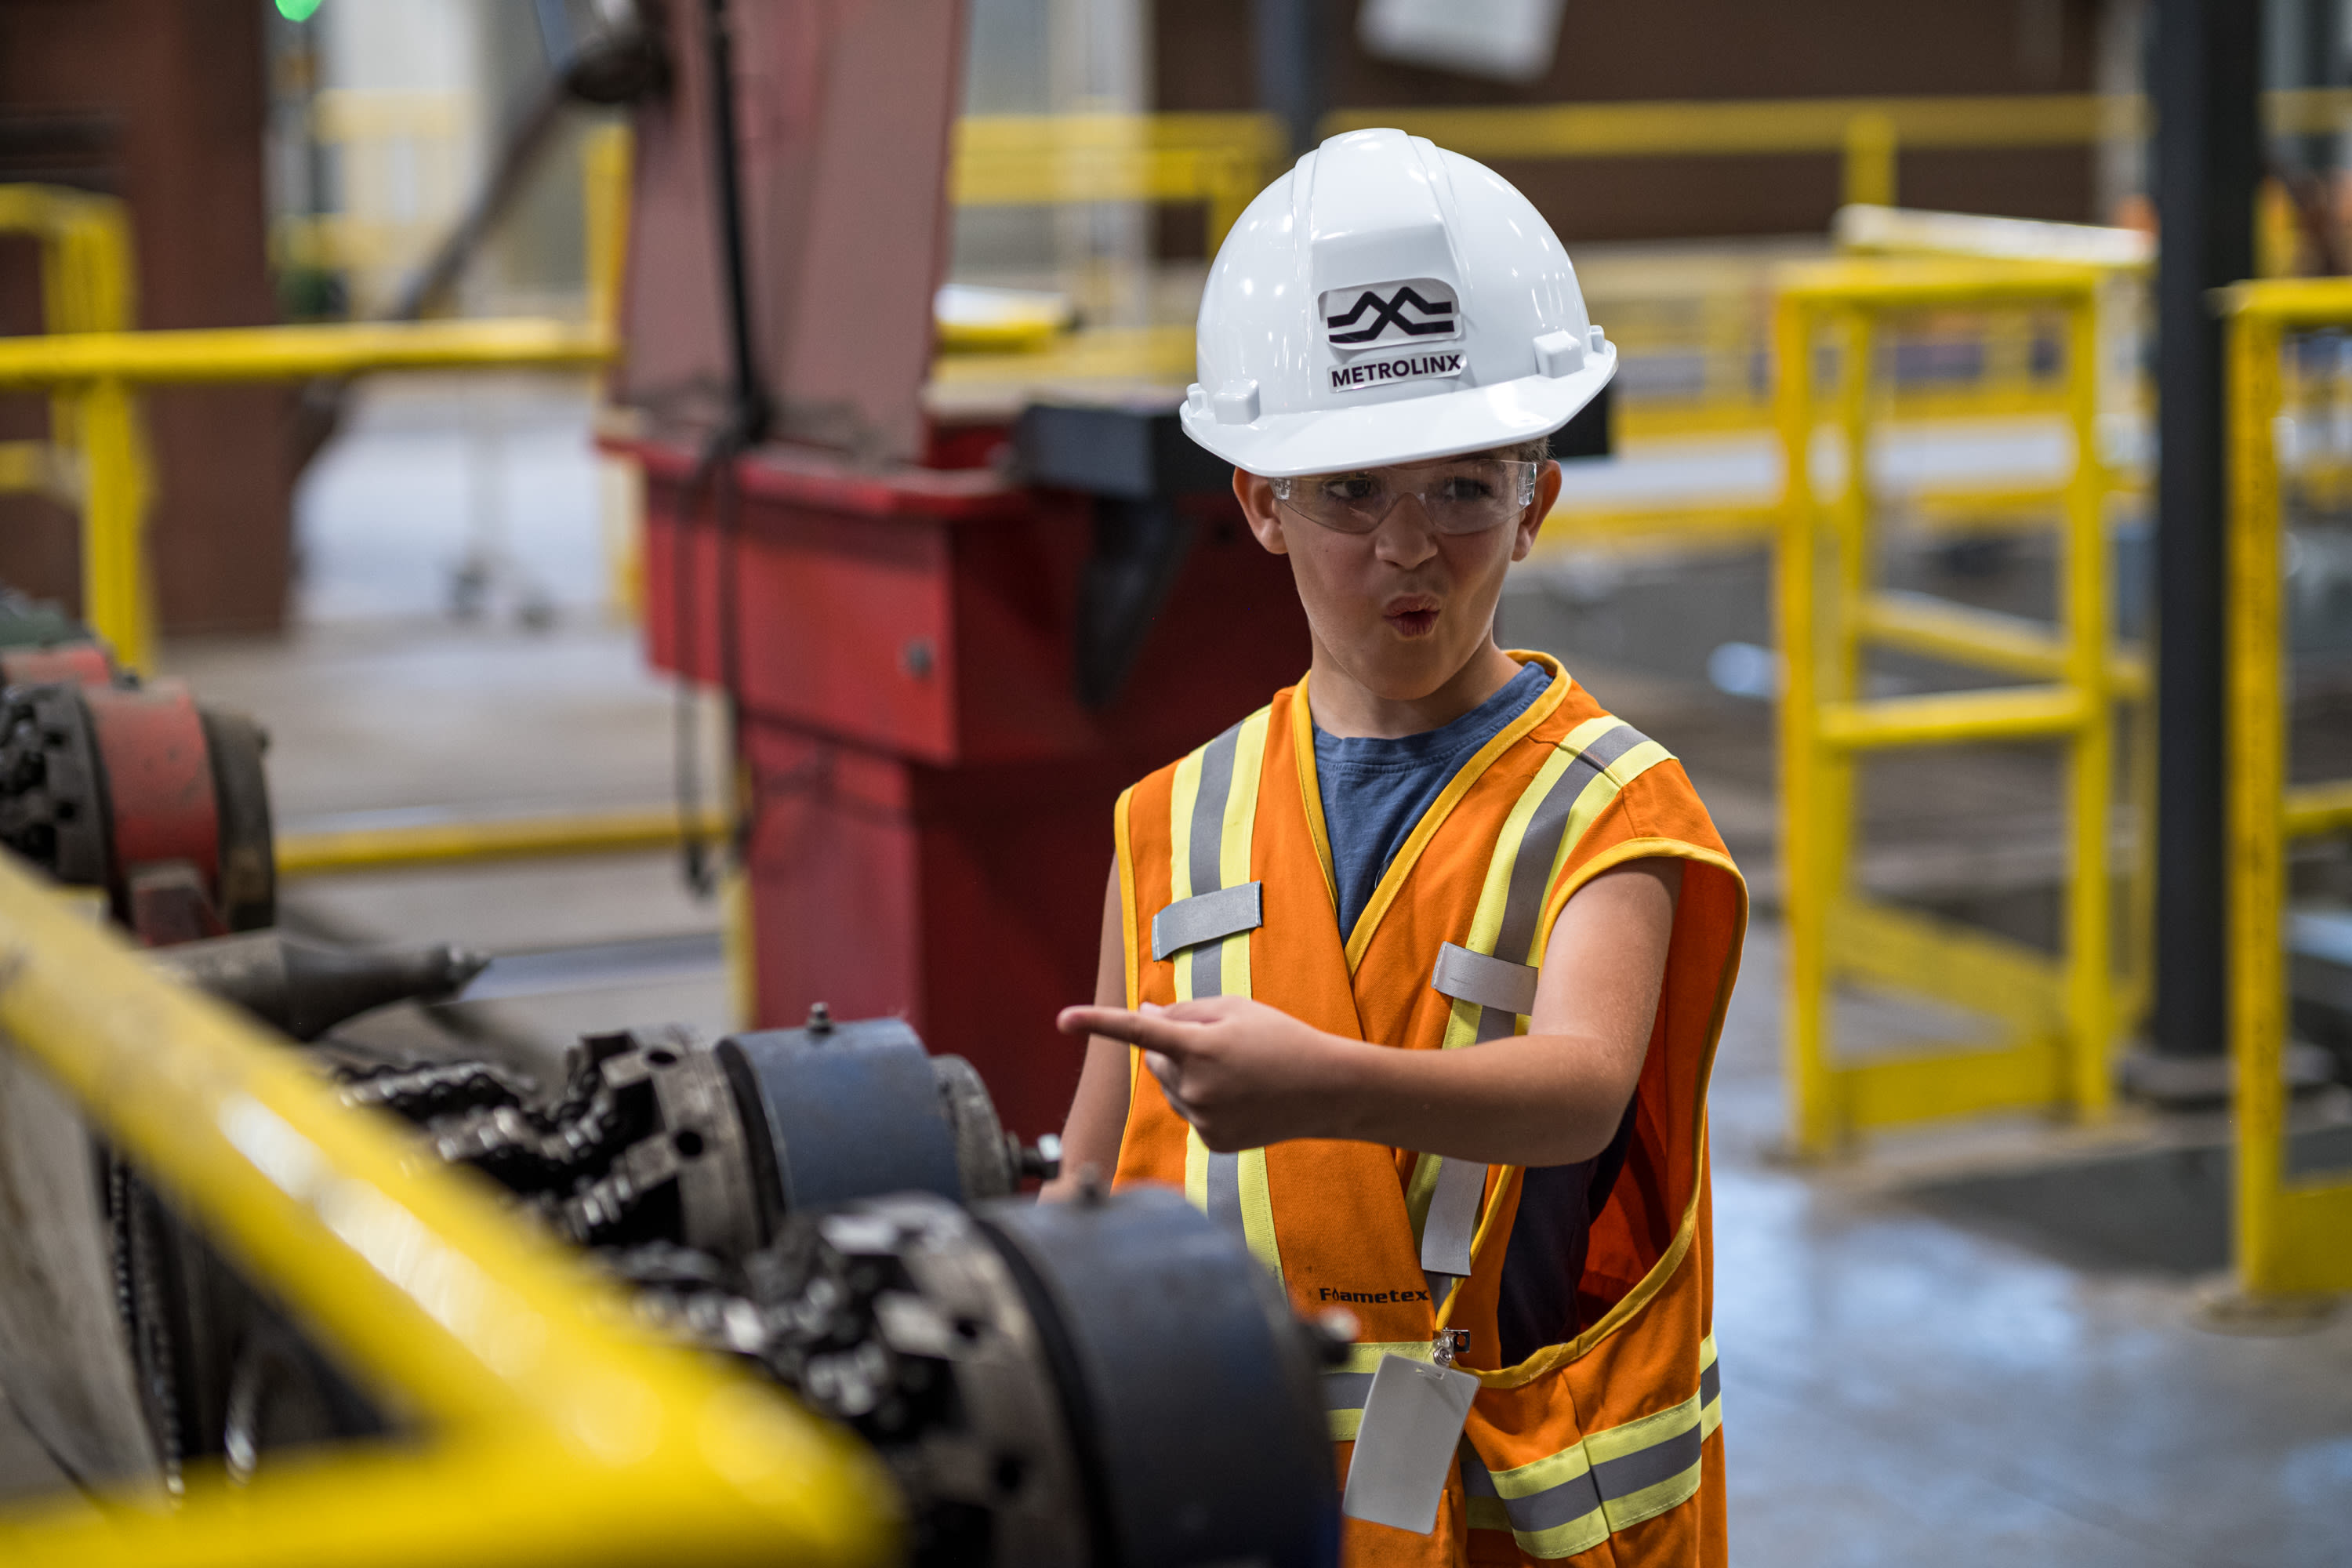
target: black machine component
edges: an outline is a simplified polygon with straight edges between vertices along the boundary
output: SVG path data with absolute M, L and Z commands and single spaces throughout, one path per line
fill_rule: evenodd
M 560 1232 L 585 1246 L 672 1244 L 735 1259 L 771 1240 L 789 1215 L 886 1192 L 920 1190 L 960 1203 L 1011 1194 L 1024 1177 L 1055 1173 L 1055 1147 L 1027 1148 L 1004 1131 L 976 1071 L 960 1057 L 930 1057 L 904 1021 L 886 1018 L 835 1025 L 820 1007 L 805 1028 L 742 1034 L 704 1047 L 680 1029 L 637 1030 L 587 1037 L 576 1053 L 562 1093 L 551 1104 L 535 1103 L 517 1079 L 486 1063 L 443 1064 L 378 1071 L 346 1085 L 345 1099 L 418 1121 L 443 1159 L 479 1169 L 526 1199 Z
M 101 780 L 84 705 L 75 689 L 65 684 L 12 689 L 0 701 L 0 842 L 67 885 L 104 886 L 109 879 L 109 856 Z
M 438 1001 L 454 995 L 488 964 L 488 957 L 446 944 L 401 948 L 349 948 L 268 931 L 188 942 L 155 950 L 152 961 L 187 983 L 233 1004 L 299 1041 L 312 1041 L 337 1025 L 375 1008 L 407 1000 Z
M 1317 1381 L 1319 1345 L 1252 1257 L 1172 1192 L 1141 1191 L 1047 1206 L 998 1199 L 966 1210 L 926 1193 L 870 1199 L 791 1221 L 776 1242 L 733 1269 L 711 1270 L 664 1247 L 620 1253 L 613 1260 L 660 1321 L 693 1342 L 744 1357 L 877 1445 L 914 1504 L 917 1563 L 1177 1568 L 1200 1563 L 1315 1564 L 1335 1559 L 1339 1526 Z
M 1184 436 L 1174 409 L 1154 406 L 1034 405 L 1023 410 L 1014 430 L 1015 460 L 1026 483 L 1085 492 L 1094 498 L 1094 545 L 1080 584 L 1074 646 L 1074 681 L 1079 700 L 1092 710 L 1106 707 L 1118 696 L 1192 549 L 1195 523 L 1177 504 L 1181 498 L 1217 494 L 1230 488 L 1232 468 Z

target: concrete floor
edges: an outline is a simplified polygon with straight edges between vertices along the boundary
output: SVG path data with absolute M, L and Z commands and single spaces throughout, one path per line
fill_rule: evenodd
M 2174 1268 L 2101 1267 L 2054 1223 L 1952 1223 L 1926 1190 L 1990 1171 L 2038 1175 L 2102 1153 L 2163 1142 L 2166 1129 L 2134 1120 L 2100 1140 L 2022 1122 L 1884 1143 L 1851 1167 L 1801 1171 L 1776 1157 L 1783 1120 L 1778 1066 L 1780 949 L 1776 926 L 1754 930 L 1712 1090 L 1718 1302 L 1734 1564 L 1748 1568 L 1884 1564 L 2341 1564 L 2352 1561 L 2352 1311 L 2294 1338 L 2226 1337 L 2195 1326 L 2194 1310 L 2219 1276 Z
M 1800 1169 L 1780 1158 L 1780 942 L 1769 916 L 1759 921 L 1721 1052 L 1714 1093 L 1717 1300 L 1735 1563 L 1742 1568 L 1850 1564 L 2338 1564 L 2352 1563 L 2352 1310 L 2295 1338 L 2229 1337 L 2196 1327 L 2195 1309 L 2221 1261 L 2188 1211 L 2153 1210 L 2152 1229 L 2181 1242 L 2138 1258 L 2100 1252 L 2031 1197 L 2086 1163 L 2211 1147 L 2220 1128 L 2131 1118 L 2097 1136 L 2023 1121 L 1888 1142 L 1839 1167 Z M 335 544 L 371 534 L 312 514 L 305 546 L 332 597 L 289 643 L 177 646 L 168 658 L 210 701 L 249 709 L 273 731 L 272 780 L 282 825 L 329 826 L 392 812 L 514 812 L 661 802 L 668 790 L 672 709 L 666 686 L 641 669 L 631 638 L 574 608 L 542 633 L 422 619 L 440 568 L 410 553 L 378 580 L 404 619 L 363 619 L 371 570 Z M 714 1030 L 727 1022 L 723 977 L 710 957 L 716 912 L 685 895 L 667 855 L 310 880 L 286 890 L 289 923 L 349 937 L 466 941 L 540 962 L 519 966 L 520 992 L 459 1011 L 458 1024 L 523 1062 L 543 1065 L 576 1030 L 676 1017 Z M 1765 711 L 1669 674 L 1616 671 L 1575 658 L 1602 698 L 1685 755 L 1737 851 L 1770 879 L 1769 743 Z M 10 1421 L 0 1419 L 0 1494 L 44 1489 L 56 1479 Z M 421 444 L 344 454 L 350 475 L 438 438 L 396 428 L 377 440 Z M 2023 1184 L 2025 1201 L 1978 1202 L 1987 1181 Z M 1701 616 L 1710 630 L 1745 625 L 1755 605 Z M 2305 1113 L 2334 1127 L 2352 1121 L 2334 1101 Z M 576 557 L 545 581 L 590 582 Z

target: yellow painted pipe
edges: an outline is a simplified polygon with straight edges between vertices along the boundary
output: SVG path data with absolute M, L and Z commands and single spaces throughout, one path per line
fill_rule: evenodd
M 814 1418 L 769 1386 L 632 1328 L 628 1302 L 579 1258 L 512 1214 L 481 1184 L 418 1154 L 414 1137 L 391 1119 L 345 1107 L 304 1057 L 226 1005 L 167 980 L 7 857 L 0 859 L 0 1037 L 29 1056 L 239 1269 L 276 1298 L 397 1422 L 399 1440 L 309 1450 L 235 1487 L 216 1468 L 194 1468 L 175 1507 L 126 1495 L 96 1510 L 37 1503 L 0 1509 L 0 1559 L 16 1568 L 302 1567 L 326 1562 L 377 1568 L 420 1562 L 520 1568 L 588 1561 L 878 1564 L 897 1552 L 899 1506 L 883 1467 L 847 1433 Z
M 278 874 L 294 877 L 411 867 L 652 850 L 677 846 L 682 837 L 679 815 L 674 806 L 281 834 L 276 842 Z M 697 830 L 708 839 L 722 839 L 732 828 L 725 812 L 705 809 L 693 819 Z
M 1906 698 L 1821 704 L 1818 731 L 1823 745 L 1850 751 L 2049 738 L 2080 730 L 2093 711 L 2084 693 L 2067 686 L 2039 686 L 1990 691 L 1968 691 Z
M 1848 310 L 1959 309 L 1976 305 L 2013 303 L 2044 304 L 2060 309 L 2095 300 L 2102 275 L 2097 268 L 2066 263 L 1949 258 L 1857 258 L 1789 264 L 1779 272 L 1777 284 L 1782 295 Z
M 2337 781 L 2332 783 L 2292 788 L 2285 792 L 2284 833 L 2288 838 L 2308 837 L 2352 829 L 2352 781 Z
M 223 329 L 71 333 L 0 338 L 0 387 L 22 388 L 103 380 L 142 384 L 262 382 L 354 375 L 389 370 L 593 367 L 613 357 L 614 342 L 600 331 L 552 320 L 520 319 L 397 323 L 371 322 Z
M 1875 643 L 1951 662 L 2000 670 L 2021 676 L 2053 679 L 2065 675 L 2069 650 L 2049 627 L 2024 618 L 1971 607 L 1927 595 L 1905 592 L 1883 592 L 1866 596 L 1857 610 L 1860 631 Z M 2119 653 L 2109 660 L 2109 682 L 2120 695 L 2136 696 L 2145 693 L 2147 679 L 2145 658 Z

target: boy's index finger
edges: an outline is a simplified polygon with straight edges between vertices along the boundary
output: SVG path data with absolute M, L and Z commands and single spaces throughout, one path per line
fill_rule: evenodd
M 1150 1013 L 1097 1006 L 1083 1006 L 1066 1009 L 1059 1018 L 1065 1032 L 1098 1035 L 1173 1056 L 1186 1055 L 1191 1030 L 1199 1027 Z

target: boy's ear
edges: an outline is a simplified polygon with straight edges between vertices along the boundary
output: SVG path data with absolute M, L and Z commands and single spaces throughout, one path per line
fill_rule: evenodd
M 1557 502 L 1563 485 L 1563 472 L 1558 461 L 1547 460 L 1539 473 L 1536 497 L 1519 520 L 1512 557 L 1514 563 L 1527 558 L 1544 522 Z
M 1272 553 L 1282 555 L 1287 554 L 1286 542 L 1277 511 L 1271 480 L 1235 468 L 1233 480 L 1234 492 L 1241 506 L 1250 528 L 1263 547 Z

